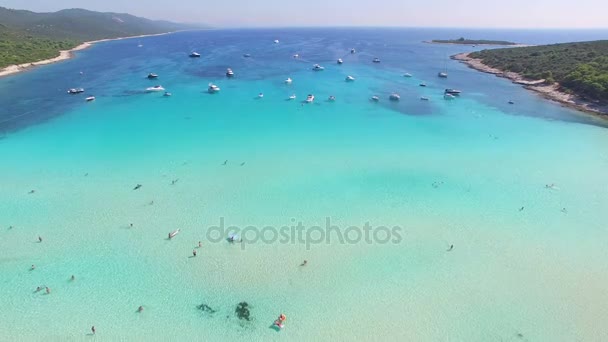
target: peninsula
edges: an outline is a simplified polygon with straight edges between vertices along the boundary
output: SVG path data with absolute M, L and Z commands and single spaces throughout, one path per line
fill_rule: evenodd
M 608 40 L 601 41 L 580 42 L 524 47 L 484 50 L 476 52 L 458 54 L 451 58 L 461 61 L 474 69 L 507 78 L 528 88 L 539 93 L 547 98 L 581 110 L 604 115 L 608 114 Z
M 462 37 L 458 39 L 440 40 L 433 40 L 429 43 L 444 44 L 449 44 L 470 45 L 490 45 L 509 46 L 520 45 L 514 42 L 495 40 L 488 40 L 470 39 L 466 39 Z
M 155 21 L 127 14 L 113 13 L 103 13 L 79 9 L 69 9 L 51 13 L 39 13 L 23 10 L 17 10 L 0 7 L 0 76 L 6 75 L 21 71 L 35 65 L 46 64 L 69 58 L 72 52 L 90 46 L 92 42 L 104 40 L 166 33 L 190 29 L 199 29 L 205 27 L 161 21 Z

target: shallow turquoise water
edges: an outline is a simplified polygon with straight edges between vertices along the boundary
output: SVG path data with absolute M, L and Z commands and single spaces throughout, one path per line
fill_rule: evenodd
M 193 32 L 142 39 L 143 49 L 134 41 L 106 42 L 83 52 L 73 60 L 0 81 L 0 86 L 21 87 L 55 80 L 57 89 L 25 101 L 19 92 L 11 103 L 4 139 L 0 140 L 0 275 L 0 334 L 7 340 L 85 340 L 92 324 L 97 328 L 96 338 L 105 340 L 234 339 L 493 341 L 599 341 L 608 339 L 604 322 L 608 317 L 606 230 L 608 199 L 605 171 L 608 167 L 608 132 L 600 123 L 543 100 L 506 81 L 448 62 L 449 81 L 436 79 L 437 66 L 460 48 L 420 44 L 426 37 L 417 32 L 313 31 L 227 31 Z M 352 225 L 401 226 L 403 239 L 397 244 L 329 244 L 255 243 L 242 246 L 207 241 L 207 232 L 223 218 L 227 225 L 248 226 L 323 225 L 327 217 L 343 230 Z M 93 104 L 64 94 L 64 88 L 82 86 L 98 97 Z M 253 322 L 238 321 L 233 311 L 241 300 L 252 305 Z M 139 92 L 158 82 L 174 94 L 170 98 Z M 463 88 L 463 97 L 445 102 L 440 95 L 445 87 Z M 269 327 L 281 311 L 289 317 L 285 329 L 278 333 Z M 205 92 L 208 82 L 217 83 L 223 90 L 214 96 Z M 208 315 L 195 308 L 204 302 L 218 312 Z M 204 55 L 196 62 L 184 56 L 194 48 Z M 397 90 L 402 96 L 400 103 L 389 103 L 387 96 Z M 313 63 L 322 63 L 328 70 L 316 73 L 309 69 Z M 309 92 L 317 96 L 314 104 L 300 104 Z M 162 75 L 157 82 L 144 79 L 148 71 Z M 228 66 L 238 75 L 229 80 L 222 76 Z M 204 242 L 196 258 L 188 258 L 199 241 Z M 50 295 L 33 291 L 43 285 L 52 288 Z M 182 232 L 169 242 L 166 235 L 179 227 Z M 380 104 L 367 101 L 372 94 L 380 94 Z M 380 66 L 370 63 L 375 55 L 383 58 Z M 354 83 L 343 82 L 347 74 L 358 78 Z M 420 94 L 432 97 L 428 103 L 418 101 Z M 343 66 L 334 65 L 337 56 L 346 59 Z M 354 45 L 359 52 L 351 57 L 347 50 Z M 333 104 L 325 100 L 331 93 L 338 98 Z M 295 81 L 289 86 L 282 81 L 289 76 Z M 285 100 L 294 92 L 298 101 Z M 414 78 L 400 76 L 407 70 Z

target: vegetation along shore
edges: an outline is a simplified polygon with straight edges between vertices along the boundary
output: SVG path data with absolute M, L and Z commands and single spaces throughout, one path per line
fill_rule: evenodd
M 23 10 L 16 10 L 0 7 L 0 77 L 25 70 L 34 66 L 52 63 L 70 58 L 72 52 L 83 49 L 96 42 L 112 39 L 139 37 L 191 29 L 204 28 L 203 26 L 197 26 L 161 21 L 155 21 L 126 14 L 112 13 L 103 13 L 79 9 L 71 9 L 50 13 L 39 13 Z
M 508 79 L 540 94 L 544 97 L 583 111 L 598 114 L 604 117 L 608 117 L 608 41 L 593 41 L 536 46 L 486 50 L 468 53 L 463 53 L 452 56 L 453 59 L 461 61 L 474 69 Z

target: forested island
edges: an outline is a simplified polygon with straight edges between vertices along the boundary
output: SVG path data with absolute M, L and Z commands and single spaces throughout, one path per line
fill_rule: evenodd
M 76 47 L 84 42 L 105 39 L 163 33 L 187 29 L 202 28 L 197 26 L 145 19 L 127 14 L 111 13 L 103 13 L 79 9 L 69 9 L 51 13 L 39 13 L 23 10 L 17 10 L 0 7 L 0 68 L 20 64 L 35 62 L 59 56 L 61 50 L 68 50 Z
M 563 91 L 569 92 L 591 100 L 608 101 L 608 40 L 600 41 L 572 43 L 503 49 L 487 50 L 471 53 L 469 57 L 479 59 L 486 65 L 505 71 L 514 72 L 530 80 L 544 80 L 545 84 L 558 84 Z
M 486 40 L 466 39 L 462 37 L 458 39 L 440 40 L 432 40 L 431 43 L 446 44 L 451 44 L 472 45 L 501 45 L 506 46 L 519 45 L 516 43 L 507 41 L 493 40 Z
M 540 93 L 548 98 L 570 105 L 582 110 L 604 114 L 608 114 L 608 40 L 598 41 L 567 43 L 537 46 L 482 50 L 477 52 L 459 54 L 452 57 L 467 64 L 472 68 L 510 79 Z

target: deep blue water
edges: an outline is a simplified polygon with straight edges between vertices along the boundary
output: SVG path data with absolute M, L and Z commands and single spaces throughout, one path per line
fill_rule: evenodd
M 349 57 L 349 63 L 368 64 L 375 55 L 383 59 L 377 68 L 398 73 L 408 71 L 429 82 L 437 82 L 434 76 L 445 65 L 450 71 L 449 87 L 463 88 L 471 98 L 513 114 L 516 110 L 505 105 L 505 97 L 524 103 L 527 96 L 506 82 L 469 72 L 465 67 L 453 61 L 448 61 L 448 56 L 460 52 L 474 50 L 469 46 L 446 46 L 423 44 L 424 40 L 463 37 L 508 40 L 528 44 L 539 44 L 602 39 L 608 38 L 608 30 L 482 30 L 460 29 L 370 28 L 320 28 L 316 29 L 272 29 L 216 30 L 184 32 L 166 36 L 139 39 L 145 46 L 137 49 L 136 41 L 130 40 L 99 44 L 92 48 L 78 53 L 75 59 L 0 79 L 0 132 L 12 132 L 50 119 L 83 104 L 65 93 L 67 88 L 84 87 L 89 95 L 118 97 L 139 95 L 142 90 L 141 84 L 148 84 L 142 78 L 149 72 L 164 73 L 176 72 L 176 76 L 189 76 L 193 82 L 222 77 L 226 68 L 255 70 L 238 76 L 247 80 L 261 80 L 281 75 L 290 70 L 297 70 L 299 62 L 303 71 L 313 63 L 334 63 L 336 58 L 345 56 L 349 48 L 355 47 L 359 53 Z M 592 119 L 559 111 L 548 113 L 539 112 L 533 102 L 529 106 L 521 105 L 516 108 L 517 115 L 544 116 L 553 119 L 591 123 L 598 123 Z M 413 100 L 409 105 L 417 108 L 413 114 L 431 115 L 429 107 L 423 107 Z M 125 77 L 133 77 L 133 89 L 118 88 L 113 85 L 122 83 Z M 201 60 L 190 60 L 184 56 L 194 49 L 203 52 Z M 295 52 L 304 57 L 290 64 L 285 64 L 286 58 Z M 267 42 L 279 38 L 283 41 L 280 46 L 269 48 Z M 242 59 L 242 53 L 251 53 L 252 59 Z M 393 83 L 393 90 L 408 91 Z

